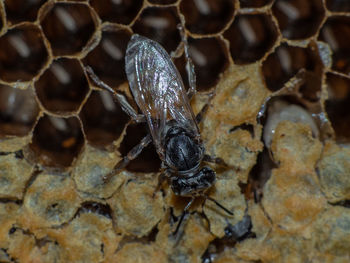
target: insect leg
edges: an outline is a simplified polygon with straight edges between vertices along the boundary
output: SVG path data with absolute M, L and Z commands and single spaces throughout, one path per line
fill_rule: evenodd
M 194 202 L 195 198 L 196 197 L 192 196 L 191 199 L 186 206 L 183 211 L 178 224 L 177 225 L 177 226 L 174 232 L 173 231 L 173 236 L 176 236 L 185 217 L 188 213 L 188 211 L 193 202 Z
M 202 109 L 201 109 L 199 113 L 198 112 L 195 118 L 197 124 L 199 124 L 202 120 L 205 113 L 209 107 L 209 103 L 210 102 L 206 103 Z
M 211 101 L 213 98 L 215 94 L 215 90 L 211 91 L 208 95 L 208 99 L 206 103 L 202 108 L 197 114 L 195 118 L 197 124 L 199 124 L 202 120 L 204 115 L 208 109 Z
M 186 69 L 188 77 L 189 87 L 190 87 L 187 93 L 189 101 L 195 95 L 196 91 L 196 77 L 193 63 L 191 58 L 190 57 L 189 52 L 189 48 L 186 34 L 184 28 L 183 21 L 182 24 L 179 24 L 178 27 L 179 30 L 181 35 L 182 41 L 184 45 L 184 49 L 186 62 Z
M 119 93 L 113 89 L 101 80 L 99 78 L 94 72 L 92 68 L 90 66 L 86 66 L 84 69 L 88 76 L 93 80 L 96 85 L 103 89 L 108 91 L 113 94 L 113 95 L 116 99 L 123 110 L 126 113 L 134 120 L 137 122 L 144 122 L 145 120 L 144 115 L 140 114 L 137 113 L 134 109 L 128 102 L 125 96 L 124 95 Z
M 157 192 L 160 190 L 163 183 L 168 177 L 167 172 L 168 174 L 167 170 L 163 171 L 162 171 L 158 178 L 158 183 L 153 193 L 152 197 L 154 198 Z
M 219 157 L 213 157 L 207 154 L 205 154 L 203 158 L 203 161 L 206 162 L 212 163 L 227 167 L 231 167 L 229 165 L 225 163 L 223 159 Z
M 147 147 L 152 140 L 150 134 L 148 134 L 141 140 L 139 144 L 135 146 L 128 152 L 126 156 L 116 164 L 111 172 L 104 176 L 103 180 L 106 183 L 115 175 L 129 164 L 129 162 L 135 159 L 142 151 L 145 147 Z

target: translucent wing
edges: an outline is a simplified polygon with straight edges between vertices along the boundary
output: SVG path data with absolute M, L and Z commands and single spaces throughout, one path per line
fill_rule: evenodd
M 128 44 L 125 58 L 126 72 L 131 90 L 135 100 L 147 120 L 152 137 L 157 150 L 158 154 L 163 155 L 163 147 L 166 125 L 167 121 L 174 120 L 180 126 L 192 132 L 197 136 L 199 136 L 198 128 L 180 75 L 166 51 L 156 42 L 144 37 L 134 34 Z

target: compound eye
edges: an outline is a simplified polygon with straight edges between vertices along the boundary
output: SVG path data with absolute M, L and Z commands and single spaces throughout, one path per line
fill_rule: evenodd
M 206 166 L 204 167 L 199 171 L 205 174 L 208 173 L 214 172 L 212 169 Z

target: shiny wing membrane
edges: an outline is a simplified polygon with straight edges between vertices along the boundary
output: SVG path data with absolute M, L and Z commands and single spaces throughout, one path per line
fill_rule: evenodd
M 199 136 L 199 131 L 180 75 L 167 52 L 156 42 L 136 34 L 134 34 L 128 44 L 125 60 L 125 66 L 129 84 L 135 100 L 147 120 L 152 137 L 158 153 L 163 156 L 163 145 L 167 120 L 173 120 L 180 126 L 190 131 Z

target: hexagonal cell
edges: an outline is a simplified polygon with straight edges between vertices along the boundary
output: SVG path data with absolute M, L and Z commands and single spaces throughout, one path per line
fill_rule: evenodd
M 79 120 L 75 117 L 65 118 L 61 118 L 44 115 L 38 122 L 34 130 L 32 142 L 29 146 L 35 155 L 36 162 L 40 162 L 42 164 L 47 166 L 60 167 L 64 166 L 65 167 L 69 166 L 79 153 L 84 142 L 84 138 L 81 129 Z
M 240 0 L 240 7 L 245 8 L 253 8 L 253 7 L 255 8 L 264 6 L 271 3 L 273 1 L 271 0 Z
M 155 150 L 153 143 L 151 144 L 145 148 L 137 158 L 130 162 L 126 168 L 128 171 L 145 173 L 156 172 L 160 169 L 160 160 Z M 119 150 L 122 156 L 124 156 L 135 146 L 140 142 L 143 137 L 147 135 L 148 131 L 148 128 L 146 124 L 132 124 L 127 127 L 126 134 L 122 142 L 121 142 Z
M 101 19 L 105 21 L 123 24 L 130 24 L 136 16 L 140 10 L 143 4 L 143 0 L 117 0 L 119 1 L 111 0 L 93 0 L 89 3 L 96 11 Z
M 180 8 L 181 12 L 185 17 L 186 24 L 186 28 L 193 33 L 200 34 L 211 34 L 220 32 L 232 18 L 234 13 L 234 1 L 228 0 L 188 0 L 186 1 L 181 1 Z
M 139 17 L 133 26 L 133 30 L 134 32 L 147 37 L 156 41 L 164 47 L 168 53 L 175 50 L 180 42 L 181 38 L 177 26 L 180 22 L 178 16 L 177 11 L 175 7 L 149 7 L 144 9 Z
M 275 91 L 281 89 L 286 82 L 291 78 L 297 74 L 300 70 L 304 69 L 310 74 L 315 71 L 321 64 L 319 57 L 312 47 L 305 48 L 289 46 L 285 43 L 283 43 L 271 54 L 267 58 L 263 63 L 262 70 L 267 86 L 271 91 Z M 316 84 L 310 81 L 310 85 Z M 312 79 L 315 81 L 318 79 Z M 311 93 L 310 96 L 314 96 Z
M 99 45 L 94 48 L 83 60 L 84 64 L 92 67 L 95 73 L 99 78 L 110 86 L 115 87 L 121 84 L 127 80 L 124 68 L 125 64 L 124 57 L 127 46 L 131 36 L 130 32 L 126 30 L 119 30 L 115 31 L 104 31 Z
M 84 212 L 80 212 L 73 220 L 59 228 L 50 228 L 45 234 L 48 240 L 52 240 L 52 243 L 57 244 L 57 252 L 55 257 L 50 257 L 50 260 L 39 260 L 42 262 L 55 262 L 53 261 L 63 262 L 124 262 L 120 261 L 109 260 L 116 250 L 122 237 L 113 231 L 113 224 L 112 220 L 97 213 Z M 55 249 L 50 247 L 42 253 L 48 254 Z M 38 259 L 36 258 L 30 261 L 38 261 Z M 76 251 L 73 254 L 72 251 Z M 27 260 L 26 262 L 31 262 Z
M 83 71 L 78 60 L 62 58 L 61 59 L 55 60 L 35 84 L 36 92 L 42 104 L 47 110 L 58 113 L 76 111 L 85 97 L 89 89 L 88 83 Z
M 0 6 L 0 33 L 2 29 L 3 29 L 4 25 L 6 22 L 6 18 L 5 11 L 3 7 L 4 6 Z
M 37 26 L 30 24 L 24 24 L 7 31 L 7 33 L 0 38 L 0 78 L 5 81 L 11 82 L 20 81 L 30 81 L 33 77 L 37 75 L 48 59 L 48 53 L 44 44 L 41 31 Z
M 284 121 L 288 121 L 298 123 L 306 124 L 311 128 L 313 136 L 316 138 L 319 138 L 320 132 L 317 121 L 316 116 L 311 113 L 305 106 L 300 99 L 295 96 L 276 96 L 269 100 L 266 106 L 266 119 L 264 125 L 263 137 L 266 147 L 270 148 L 278 124 Z
M 0 156 L 0 199 L 13 199 L 22 200 L 23 196 L 27 183 L 32 174 L 34 169 L 34 165 L 29 164 L 24 158 L 21 158 L 14 153 Z
M 283 36 L 289 39 L 301 39 L 305 38 L 310 37 L 316 33 L 325 15 L 325 11 L 324 9 L 322 0 L 312 0 L 308 1 L 298 0 L 277 0 L 274 4 L 272 9 L 274 14 L 278 21 L 279 25 L 281 31 Z
M 68 2 L 66 3 L 57 3 L 52 6 L 47 6 L 50 8 L 40 19 L 43 30 L 51 45 L 54 56 L 72 55 L 81 51 L 93 34 L 95 30 L 95 22 L 92 16 L 91 10 L 89 8 L 87 4 Z
M 191 38 L 188 40 L 189 44 L 189 50 L 190 56 L 193 62 L 195 67 L 197 86 L 197 91 L 205 91 L 209 89 L 215 85 L 219 81 L 219 76 L 227 67 L 229 63 L 226 50 L 225 45 L 219 38 L 209 38 L 193 39 Z M 175 63 L 181 74 L 185 85 L 188 85 L 188 81 L 186 71 L 186 60 L 183 54 L 183 56 L 175 60 Z
M 128 180 L 131 174 L 126 171 L 121 171 L 116 175 L 107 180 L 103 180 L 105 176 L 110 173 L 113 168 L 121 159 L 119 152 L 112 147 L 108 147 L 114 151 L 108 151 L 102 148 L 97 148 L 88 144 L 86 144 L 83 151 L 80 154 L 77 160 L 74 164 L 74 166 L 70 175 L 74 180 L 76 189 L 85 197 L 86 197 L 90 200 L 93 198 L 104 199 L 108 199 L 121 187 L 125 180 Z
M 31 131 L 39 113 L 39 108 L 36 102 L 34 92 L 30 89 L 22 90 L 8 86 L 0 85 L 0 137 L 9 135 L 18 136 L 25 136 Z
M 224 37 L 229 40 L 231 55 L 236 64 L 242 64 L 251 63 L 261 59 L 274 44 L 277 38 L 277 30 L 269 15 L 261 14 L 249 14 L 247 15 L 241 15 L 237 16 L 232 24 L 224 34 Z
M 14 24 L 25 21 L 34 21 L 36 20 L 38 11 L 42 4 L 43 5 L 46 1 L 44 0 L 36 0 L 32 1 L 20 0 L 5 0 L 4 3 L 5 3 L 6 15 L 7 20 L 12 24 Z
M 164 5 L 173 4 L 177 2 L 177 0 L 148 0 L 150 3 Z
M 328 43 L 331 48 L 333 52 L 333 64 L 332 69 L 348 74 L 350 73 L 350 17 L 344 16 L 335 16 L 333 17 L 329 17 L 326 22 L 323 26 L 321 30 L 319 38 L 324 41 Z
M 134 178 L 130 177 L 126 183 L 124 183 L 109 201 L 108 203 L 112 209 L 113 217 L 115 220 L 116 231 L 128 235 L 133 235 L 139 237 L 149 234 L 163 217 L 165 212 L 164 205 L 164 201 L 161 192 L 155 192 L 157 185 L 157 178 L 146 178 L 142 176 L 138 176 Z
M 329 73 L 327 76 L 328 98 L 325 104 L 326 111 L 329 118 L 335 131 L 336 135 L 336 140 L 339 142 L 350 142 L 350 113 L 349 109 L 350 101 L 350 79 L 337 75 Z
M 27 189 L 25 195 L 23 203 L 24 212 L 23 214 L 24 220 L 23 224 L 30 229 L 42 228 L 46 227 L 59 226 L 72 219 L 78 209 L 80 202 L 81 201 L 75 188 L 74 181 L 66 174 L 39 174 Z
M 326 0 L 326 6 L 330 11 L 337 12 L 349 12 L 350 10 L 350 2 L 347 0 Z
M 316 102 L 320 100 L 322 91 L 321 92 L 322 80 L 322 73 L 323 75 L 321 64 L 317 62 L 315 71 L 312 72 L 308 71 L 303 74 L 303 82 L 300 87 L 299 90 L 303 97 L 304 98 L 311 102 Z
M 124 129 L 126 124 L 129 120 L 128 116 L 121 108 L 118 103 L 114 101 L 112 94 L 107 91 L 93 91 L 90 95 L 87 101 L 83 107 L 80 116 L 82 120 L 85 133 L 88 140 L 92 145 L 99 146 L 105 146 L 111 144 L 114 140 L 118 139 Z

